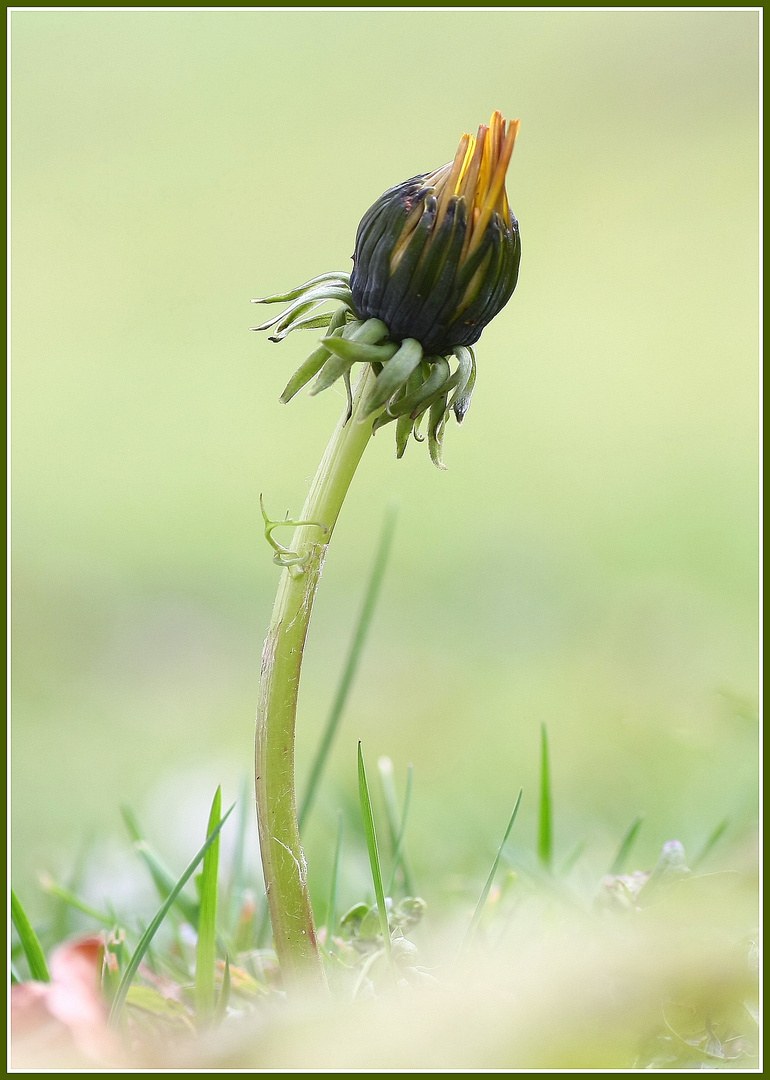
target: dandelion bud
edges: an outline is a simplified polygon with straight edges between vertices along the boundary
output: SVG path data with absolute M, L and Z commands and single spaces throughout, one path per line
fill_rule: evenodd
M 460 424 L 467 413 L 477 374 L 473 347 L 483 329 L 510 299 L 517 282 L 521 250 L 518 224 L 508 204 L 504 183 L 519 127 L 519 120 L 508 122 L 496 111 L 475 137 L 464 133 L 453 161 L 431 173 L 421 174 L 386 191 L 363 216 L 356 236 L 353 273 L 325 273 L 288 292 L 259 299 L 253 302 L 289 304 L 284 310 L 254 329 L 272 329 L 270 340 L 279 342 L 294 330 L 327 328 L 326 335 L 290 380 L 281 398 L 285 403 L 314 378 L 313 395 L 343 379 L 351 408 L 350 373 L 354 363 L 370 364 L 377 378 L 364 403 L 359 422 L 372 422 L 373 430 L 395 421 L 397 455 L 401 457 L 411 436 L 421 442 L 427 437 L 430 457 L 443 469 L 443 437 L 451 414 Z M 318 310 L 329 301 L 342 302 L 336 312 Z M 419 430 L 424 418 L 428 420 L 424 434 Z
M 507 122 L 495 111 L 488 126 L 481 125 L 477 136 L 463 135 L 453 161 L 431 173 L 419 175 L 386 191 L 365 214 L 357 233 L 350 287 L 355 310 L 360 319 L 378 318 L 385 323 L 393 340 L 416 339 L 427 354 L 448 355 L 456 346 L 470 346 L 478 340 L 483 329 L 510 299 L 517 281 L 521 250 L 518 225 L 509 208 L 505 188 L 505 177 L 519 127 L 518 121 Z

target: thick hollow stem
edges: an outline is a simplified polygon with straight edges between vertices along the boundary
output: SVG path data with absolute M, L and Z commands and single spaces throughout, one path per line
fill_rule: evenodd
M 290 545 L 301 561 L 283 570 L 264 648 L 256 731 L 256 795 L 260 848 L 276 951 L 286 987 L 312 984 L 325 988 L 326 982 L 317 942 L 307 882 L 307 869 L 298 831 L 294 768 L 295 717 L 302 657 L 313 603 L 333 529 L 355 471 L 372 434 L 372 421 L 357 422 L 375 374 L 367 363 L 357 385 L 351 418 L 339 421 L 313 481 L 300 520 L 322 523 L 326 531 L 314 524 L 297 527 Z

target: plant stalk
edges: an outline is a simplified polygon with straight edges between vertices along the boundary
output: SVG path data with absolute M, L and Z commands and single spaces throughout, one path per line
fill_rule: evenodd
M 294 768 L 295 724 L 300 672 L 311 613 L 329 542 L 356 468 L 371 437 L 373 417 L 359 423 L 363 405 L 375 377 L 370 364 L 365 364 L 354 392 L 352 414 L 347 421 L 342 415 L 313 480 L 300 519 L 324 525 L 301 525 L 294 530 L 291 547 L 301 561 L 283 569 L 264 647 L 256 730 L 255 776 L 258 826 L 263 869 L 275 947 L 286 988 L 309 986 L 326 989 L 326 979 L 317 942 L 307 880 L 307 867 L 300 841 L 297 817 Z

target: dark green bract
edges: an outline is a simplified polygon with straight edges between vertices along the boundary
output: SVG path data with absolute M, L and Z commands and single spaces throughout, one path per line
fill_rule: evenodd
M 386 324 L 393 339 L 415 338 L 429 354 L 449 355 L 456 346 L 469 346 L 477 342 L 484 327 L 499 313 L 511 297 L 517 283 L 521 253 L 518 222 L 512 216 L 510 228 L 496 211 L 492 215 L 479 244 L 471 254 L 464 258 L 468 234 L 466 201 L 462 195 L 451 196 L 441 221 L 436 190 L 422 174 L 386 191 L 366 213 L 358 229 L 350 287 L 355 311 L 360 318 L 378 318 Z M 419 219 L 409 234 L 409 222 L 421 208 Z M 394 255 L 402 241 L 407 241 L 397 262 Z

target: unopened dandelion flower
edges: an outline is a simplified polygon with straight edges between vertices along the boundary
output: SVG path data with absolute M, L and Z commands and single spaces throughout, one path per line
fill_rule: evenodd
M 264 298 L 256 303 L 289 302 L 289 308 L 256 329 L 274 328 L 271 340 L 280 340 L 294 329 L 329 327 L 321 343 L 291 379 L 281 399 L 287 401 L 312 378 L 317 379 L 310 393 L 317 393 L 343 378 L 349 388 L 350 369 L 357 362 L 376 365 L 377 380 L 367 402 L 366 417 L 374 415 L 374 429 L 395 421 L 397 450 L 400 458 L 412 433 L 420 440 L 419 421 L 428 413 L 427 433 L 432 460 L 442 468 L 443 433 L 451 412 L 460 423 L 467 412 L 475 379 L 475 359 L 472 348 L 486 326 L 510 299 L 517 282 L 521 251 L 518 223 L 508 204 L 505 181 L 520 123 L 506 120 L 496 111 L 488 124 L 480 127 L 475 137 L 464 133 L 453 160 L 435 171 L 421 174 L 390 188 L 366 211 L 357 231 L 352 274 L 325 274 L 286 294 Z M 343 304 L 335 313 L 316 311 L 331 299 Z

